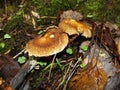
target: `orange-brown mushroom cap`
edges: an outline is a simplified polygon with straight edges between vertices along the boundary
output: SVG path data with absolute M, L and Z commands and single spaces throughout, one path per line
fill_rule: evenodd
M 68 33 L 70 35 L 74 35 L 75 34 L 79 35 L 79 33 L 81 33 L 83 37 L 84 35 L 86 38 L 90 38 L 92 35 L 92 33 L 90 27 L 86 24 L 82 22 L 79 22 L 73 19 L 65 19 L 61 21 L 58 26 L 59 26 L 60 29 L 64 32 Z
M 54 28 L 50 28 L 52 29 L 48 29 L 46 33 L 42 36 L 37 37 L 34 39 L 29 41 L 26 45 L 26 52 L 28 52 L 29 56 L 38 56 L 36 57 L 48 56 L 59 53 L 60 52 L 67 46 L 69 39 L 68 41 L 68 37 L 66 33 L 63 33 L 60 29 Z

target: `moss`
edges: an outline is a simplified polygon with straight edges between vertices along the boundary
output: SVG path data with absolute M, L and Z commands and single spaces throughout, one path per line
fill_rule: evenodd
M 12 29 L 13 30 L 14 30 L 16 26 L 20 25 L 19 24 L 23 19 L 23 12 L 22 11 L 18 11 L 11 19 L 7 24 L 5 28 L 4 28 L 6 32 L 6 33 L 10 33 Z

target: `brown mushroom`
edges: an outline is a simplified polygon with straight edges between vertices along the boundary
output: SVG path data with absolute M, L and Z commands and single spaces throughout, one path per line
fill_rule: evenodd
M 65 19 L 61 21 L 58 26 L 59 26 L 60 29 L 64 32 L 68 33 L 69 35 L 73 35 L 78 34 L 76 35 L 82 34 L 82 36 L 86 36 L 84 37 L 89 38 L 93 35 L 92 34 L 90 27 L 86 24 L 82 22 L 79 22 L 73 19 Z
M 68 37 L 66 33 L 63 33 L 60 29 L 53 27 L 55 28 L 49 28 L 45 34 L 41 36 L 39 36 L 34 39 L 29 41 L 26 46 L 26 52 L 28 52 L 29 56 L 38 56 L 36 57 L 48 56 L 59 53 L 60 52 L 67 46 L 69 39 L 68 41 Z

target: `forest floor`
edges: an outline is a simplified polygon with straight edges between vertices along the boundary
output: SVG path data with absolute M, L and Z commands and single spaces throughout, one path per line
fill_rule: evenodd
M 19 13 L 11 19 L 11 18 L 4 15 L 0 17 L 0 72 L 0 85 L 1 89 L 10 87 L 15 88 L 13 87 L 18 88 L 15 90 L 104 90 L 102 89 L 109 90 L 118 90 L 120 87 L 120 30 L 116 25 L 106 21 L 105 23 L 99 22 L 95 22 L 91 20 L 79 20 L 82 22 L 89 23 L 92 29 L 92 36 L 89 38 L 84 37 L 81 33 L 79 36 L 73 35 L 72 36 L 68 35 L 69 40 L 68 44 L 64 49 L 64 50 L 56 54 L 50 56 L 44 57 L 30 57 L 28 53 L 22 52 L 25 48 L 27 43 L 38 36 L 43 35 L 45 34 L 48 27 L 51 26 L 57 26 L 61 22 L 54 18 L 46 17 L 45 21 L 42 21 L 46 24 L 40 26 L 36 26 L 39 24 L 36 20 L 35 12 L 31 18 L 31 15 L 24 15 L 22 18 L 20 17 L 21 13 Z M 28 67 L 32 67 L 28 65 L 27 71 L 23 71 L 26 69 L 27 62 L 32 60 L 34 60 L 39 63 L 38 64 L 34 66 L 32 70 L 29 71 Z M 12 79 L 16 79 L 16 75 L 20 74 L 17 76 L 18 84 L 13 83 Z M 29 23 L 29 16 L 31 21 L 32 19 L 32 24 Z M 50 22 L 46 21 L 48 18 Z M 7 90 L 11 90 L 9 89 L 4 89 Z M 23 75 L 23 77 L 19 76 Z

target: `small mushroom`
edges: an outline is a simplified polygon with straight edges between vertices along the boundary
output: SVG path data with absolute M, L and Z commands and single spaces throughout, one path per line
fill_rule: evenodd
M 73 19 L 65 19 L 61 21 L 58 26 L 59 26 L 60 29 L 64 32 L 68 33 L 69 35 L 73 35 L 78 34 L 76 35 L 82 34 L 82 36 L 86 36 L 84 37 L 89 38 L 92 36 L 91 28 L 86 24 L 82 22 L 79 22 Z
M 29 56 L 33 56 L 40 57 L 48 56 L 56 54 L 62 51 L 67 45 L 69 40 L 68 41 L 68 37 L 67 34 L 63 32 L 59 29 L 54 27 L 55 28 L 49 28 L 45 34 L 41 36 L 39 36 L 34 39 L 29 41 L 26 45 L 26 52 L 28 52 Z

